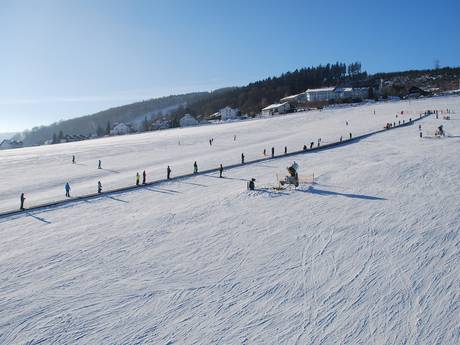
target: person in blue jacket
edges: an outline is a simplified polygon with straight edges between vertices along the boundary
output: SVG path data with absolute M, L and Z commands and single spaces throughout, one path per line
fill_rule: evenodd
M 65 186 L 66 196 L 67 197 L 71 198 L 70 197 L 70 194 L 71 188 L 69 183 L 67 182 Z

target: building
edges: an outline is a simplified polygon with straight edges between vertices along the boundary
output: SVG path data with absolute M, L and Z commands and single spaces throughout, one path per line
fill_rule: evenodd
M 234 109 L 228 106 L 227 106 L 224 108 L 219 110 L 220 118 L 223 121 L 232 120 L 237 119 L 240 113 L 239 109 L 237 108 Z
M 340 99 L 364 99 L 368 97 L 369 89 L 366 87 L 359 88 L 345 87 L 326 87 L 328 88 L 309 89 L 305 92 L 306 98 L 308 102 L 323 101 L 335 100 Z
M 130 126 L 124 123 L 117 123 L 110 132 L 110 135 L 123 135 L 128 134 L 132 132 L 132 130 Z
M 308 89 L 305 93 L 307 102 L 326 101 L 334 99 L 337 99 L 337 94 L 335 91 L 334 93 L 335 87 L 326 87 L 328 88 Z
M 197 126 L 199 123 L 194 117 L 189 114 L 185 114 L 179 121 L 180 127 Z
M 154 130 L 158 130 L 167 129 L 172 127 L 172 121 L 167 119 L 158 119 L 152 124 L 151 128 Z
M 290 109 L 291 108 L 289 103 L 287 102 L 283 102 L 285 103 L 273 104 L 263 109 L 262 110 L 262 115 L 267 116 L 271 116 L 275 114 L 282 114 L 287 113 Z
M 23 143 L 22 141 L 12 140 L 3 140 L 0 144 L 0 149 L 12 149 L 19 148 L 23 147 Z
M 336 97 L 339 99 L 364 99 L 368 97 L 369 89 L 370 88 L 365 87 L 361 88 L 343 87 L 338 87 L 333 91 L 336 93 Z
M 283 103 L 286 102 L 287 102 L 292 105 L 294 105 L 298 103 L 306 101 L 306 95 L 305 93 L 301 93 L 299 94 L 291 95 L 283 98 L 279 101 Z

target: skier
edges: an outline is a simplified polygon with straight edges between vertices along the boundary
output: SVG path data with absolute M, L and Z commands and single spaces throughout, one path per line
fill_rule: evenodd
M 314 142 L 311 142 L 310 145 L 310 149 L 312 149 L 314 144 Z
M 255 188 L 255 181 L 256 181 L 253 177 L 248 183 L 247 187 L 249 191 L 250 190 L 254 190 Z
M 236 135 L 234 135 L 233 140 L 236 141 Z
M 341 143 L 343 139 L 343 138 L 341 135 L 340 140 Z
M 306 151 L 307 149 L 307 147 L 304 143 L 303 147 L 303 151 Z
M 146 182 L 146 172 L 144 169 L 143 174 L 143 179 L 142 184 L 144 184 L 145 186 Z
M 219 177 L 222 178 L 223 178 L 223 166 L 224 165 L 220 164 L 219 171 Z
M 139 186 L 140 182 L 140 176 L 138 172 L 136 174 L 136 186 Z
M 100 159 L 98 162 L 98 169 L 102 169 L 102 163 Z
M 198 172 L 198 168 L 196 160 L 194 163 L 194 174 L 197 174 Z
M 75 164 L 76 162 L 75 155 L 73 155 L 72 158 L 72 163 Z
M 287 154 L 287 146 L 285 146 L 284 150 L 284 154 Z
M 263 155 L 266 156 L 266 149 L 263 150 Z
M 346 122 L 346 126 L 350 125 L 349 124 L 347 120 Z
M 24 193 L 21 193 L 20 200 L 20 210 L 23 211 L 24 209 L 24 203 L 26 198 L 25 197 Z
M 244 159 L 245 161 L 245 157 L 243 152 L 241 155 L 241 164 L 244 164 L 245 163 Z
M 98 194 L 101 194 L 102 192 L 102 184 L 99 180 L 98 182 Z
M 274 155 L 275 150 L 273 146 L 271 149 L 271 156 L 273 159 Z
M 167 179 L 169 180 L 170 179 L 171 169 L 169 165 L 167 167 Z
M 352 133 L 350 131 L 349 136 L 351 140 L 352 138 Z
M 70 198 L 71 197 L 70 194 L 71 188 L 69 183 L 67 182 L 65 185 L 66 197 Z
M 212 146 L 212 139 L 209 139 L 209 145 Z
M 320 137 L 318 140 L 317 146 L 320 147 L 321 141 Z

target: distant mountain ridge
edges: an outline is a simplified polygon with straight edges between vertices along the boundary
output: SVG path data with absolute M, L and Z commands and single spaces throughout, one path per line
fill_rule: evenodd
M 118 122 L 141 124 L 146 117 L 149 120 L 169 114 L 179 108 L 210 96 L 210 92 L 197 92 L 187 94 L 170 96 L 152 99 L 112 108 L 92 114 L 71 119 L 57 122 L 47 126 L 35 127 L 20 134 L 16 135 L 16 137 L 23 140 L 25 146 L 41 144 L 47 140 L 51 139 L 60 132 L 71 135 L 82 135 L 89 136 L 94 135 L 101 131 L 105 133 L 107 126 L 111 126 Z

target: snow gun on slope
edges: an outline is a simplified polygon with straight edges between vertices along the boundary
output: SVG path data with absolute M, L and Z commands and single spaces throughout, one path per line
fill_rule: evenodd
M 293 185 L 296 187 L 300 186 L 299 185 L 299 180 L 298 171 L 299 167 L 297 163 L 294 161 L 292 165 L 288 167 L 287 168 L 288 174 L 284 179 L 279 181 L 280 185 L 280 186 L 289 185 Z

